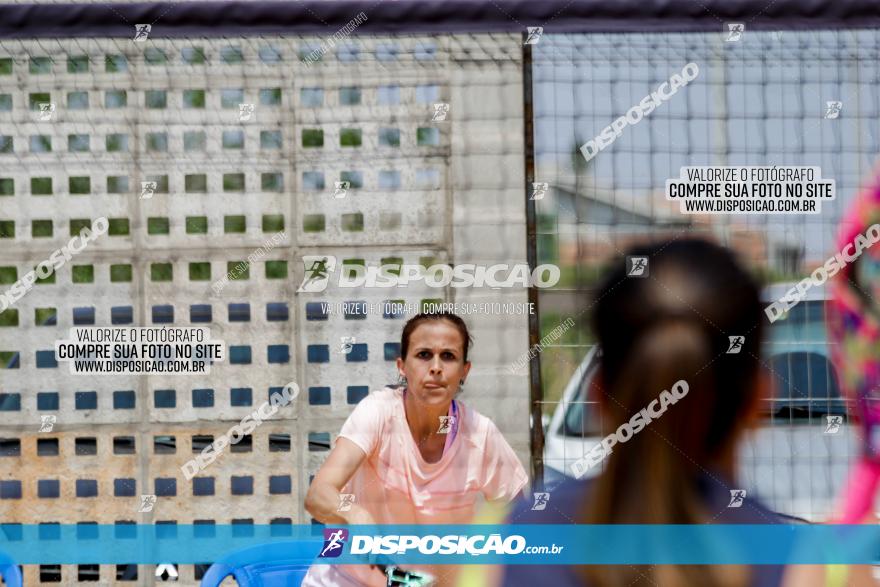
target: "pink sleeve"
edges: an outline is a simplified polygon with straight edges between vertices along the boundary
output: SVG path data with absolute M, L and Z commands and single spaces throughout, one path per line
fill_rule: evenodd
M 484 469 L 485 474 L 482 491 L 487 500 L 501 500 L 507 502 L 516 499 L 528 482 L 528 476 L 516 454 L 493 422 L 489 421 L 486 446 L 484 454 Z
M 369 456 L 376 449 L 381 433 L 383 419 L 382 404 L 374 394 L 370 394 L 360 401 L 343 425 L 338 437 L 345 437 L 356 444 Z

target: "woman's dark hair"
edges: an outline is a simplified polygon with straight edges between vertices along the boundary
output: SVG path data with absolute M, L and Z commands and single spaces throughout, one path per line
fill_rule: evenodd
M 428 321 L 447 320 L 453 324 L 458 330 L 462 337 L 463 343 L 463 359 L 467 363 L 469 347 L 473 342 L 466 325 L 462 318 L 455 314 L 450 312 L 436 312 L 432 313 L 421 313 L 416 315 L 408 320 L 403 329 L 401 340 L 401 358 L 405 360 L 408 352 L 410 337 L 413 331 L 421 324 Z
M 602 435 L 612 433 L 681 379 L 687 382 L 688 393 L 623 444 L 616 444 L 604 462 L 606 468 L 589 487 L 579 521 L 591 524 L 696 524 L 709 522 L 715 512 L 705 512 L 699 488 L 702 478 L 735 444 L 744 416 L 756 399 L 763 320 L 759 286 L 728 249 L 701 239 L 684 239 L 677 242 L 635 247 L 625 255 L 648 258 L 646 277 L 628 277 L 623 257 L 598 286 L 591 324 L 602 352 L 597 387 L 601 393 Z M 628 586 L 633 584 L 718 586 L 747 584 L 746 570 L 720 567 L 663 565 L 656 567 L 590 566 L 582 570 L 590 587 Z M 727 353 L 731 336 L 745 336 L 739 353 Z

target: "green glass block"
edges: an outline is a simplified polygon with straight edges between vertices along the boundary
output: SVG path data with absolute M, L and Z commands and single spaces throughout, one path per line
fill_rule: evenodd
M 111 283 L 127 282 L 131 282 L 133 278 L 133 269 L 131 264 L 110 264 L 110 279 Z
M 210 262 L 193 262 L 189 264 L 189 277 L 190 281 L 207 281 L 211 279 L 211 266 Z
M 52 62 L 50 57 L 31 57 L 29 63 L 29 73 L 34 74 L 47 74 L 52 72 Z
M 288 274 L 288 265 L 287 261 L 279 260 L 274 261 L 266 261 L 265 265 L 266 279 L 286 279 Z
M 0 327 L 15 327 L 19 325 L 19 313 L 18 309 L 9 308 L 4 311 L 0 313 Z
M 261 105 L 272 106 L 280 105 L 281 103 L 282 92 L 281 88 L 268 88 L 259 90 L 259 99 Z
M 417 144 L 420 146 L 430 146 L 439 144 L 439 129 L 431 127 L 419 127 L 417 130 Z
M 229 46 L 221 49 L 220 54 L 221 61 L 225 64 L 237 64 L 243 62 L 243 51 L 238 47 L 233 47 Z
M 29 93 L 29 106 L 30 110 L 35 111 L 40 110 L 40 103 L 51 103 L 51 94 L 47 92 L 41 92 L 37 93 Z
M 106 180 L 107 190 L 108 193 L 116 193 L 116 194 L 129 192 L 129 180 L 128 176 L 107 176 Z
M 0 220 L 0 238 L 15 238 L 15 225 L 14 221 L 10 220 Z
M 52 184 L 52 178 L 48 177 L 33 177 L 31 180 L 31 195 L 50 195 L 53 193 Z
M 401 271 L 401 267 L 400 267 L 403 263 L 403 258 L 397 257 L 390 257 L 386 258 L 382 258 L 380 262 L 383 267 L 384 265 L 387 272 L 395 275 L 399 276 Z
M 271 232 L 275 233 L 283 231 L 285 222 L 283 215 L 262 215 L 262 228 L 263 232 Z
M 205 90 L 184 90 L 183 95 L 183 106 L 189 108 L 205 108 Z
M 94 265 L 74 265 L 72 268 L 72 283 L 94 283 Z
M 167 108 L 167 92 L 164 90 L 145 90 L 145 107 L 153 109 L 163 109 Z
M 14 191 L 14 178 L 0 178 L 0 196 L 13 196 L 15 192 Z
M 32 238 L 49 238 L 53 236 L 53 220 L 32 220 Z
M 185 221 L 186 233 L 189 234 L 207 234 L 208 230 L 208 220 L 206 216 L 192 216 L 190 217 L 186 217 Z
M 429 267 L 434 265 L 438 263 L 438 258 L 434 256 L 420 256 L 419 259 L 419 264 L 424 267 Z
M 233 216 L 224 216 L 224 233 L 246 233 L 246 217 L 242 215 L 235 215 Z
M 0 75 L 11 75 L 13 70 L 13 62 L 12 58 L 0 58 Z
M 353 279 L 362 276 L 366 269 L 366 263 L 365 259 L 351 258 L 353 259 L 344 259 L 342 265 L 342 269 L 347 279 Z
M 325 230 L 325 216 L 322 214 L 307 214 L 303 216 L 303 232 L 321 232 Z
M 51 307 L 45 308 L 35 308 L 35 323 L 37 326 L 50 325 L 57 323 L 57 308 Z
M 50 274 L 48 277 L 44 278 L 37 277 L 35 283 L 39 285 L 48 284 L 52 284 L 56 283 L 56 273 L 54 269 L 52 269 Z M 34 269 L 36 270 L 36 266 Z
M 91 219 L 72 219 L 69 221 L 70 231 L 70 236 L 75 236 L 79 235 L 81 231 L 85 228 L 91 229 Z
M 13 105 L 12 94 L 6 93 L 0 93 L 0 111 L 8 112 L 12 110 Z
M 305 148 L 310 148 L 323 147 L 324 143 L 324 133 L 322 129 L 302 129 L 302 146 Z
M 169 282 L 173 280 L 173 265 L 170 263 L 152 263 L 150 268 L 151 270 L 151 281 L 158 282 Z
M 0 369 L 13 368 L 18 368 L 18 364 L 14 367 L 9 367 L 13 362 L 16 357 L 19 353 L 14 351 L 0 351 Z
M 16 282 L 18 278 L 17 268 L 13 266 L 0 266 L 0 284 L 6 285 L 7 284 L 12 284 Z
M 150 217 L 147 222 L 148 230 L 148 234 L 152 235 L 169 234 L 170 230 L 169 219 L 166 217 Z
M 106 136 L 105 144 L 107 152 L 124 152 L 128 151 L 128 135 L 124 134 L 111 134 Z
M 87 55 L 83 55 L 81 56 L 68 56 L 67 65 L 67 69 L 68 73 L 84 73 L 89 71 L 89 59 Z
M 196 192 L 203 193 L 207 192 L 207 174 L 192 174 L 185 176 L 185 192 L 190 193 L 194 193 Z
M 192 65 L 204 64 L 206 61 L 206 55 L 204 49 L 201 47 L 184 47 L 181 51 L 182 60 L 186 63 Z
M 30 138 L 30 148 L 31 152 L 39 153 L 52 152 L 52 138 L 48 135 L 32 135 Z
M 361 129 L 341 129 L 340 134 L 340 145 L 343 147 L 359 147 L 362 143 L 362 133 Z
M 363 231 L 363 213 L 353 213 L 349 214 L 341 214 L 341 226 L 343 231 Z
M 245 189 L 245 175 L 242 173 L 235 174 L 223 174 L 223 187 L 224 191 L 228 192 L 232 191 L 237 192 L 243 192 Z
M 246 261 L 231 261 L 227 263 L 227 274 L 230 280 L 248 280 L 250 276 L 249 270 L 251 265 Z
M 421 299 L 420 304 L 421 312 L 425 312 L 430 304 L 434 305 L 443 304 L 445 301 L 441 298 L 428 298 L 426 299 Z
M 261 176 L 261 191 L 280 192 L 283 190 L 283 173 L 263 173 Z
M 144 50 L 144 59 L 146 64 L 151 65 L 161 65 L 167 63 L 167 56 L 163 50 L 153 47 L 149 47 Z
M 108 234 L 111 236 L 124 236 L 130 234 L 130 221 L 126 218 L 109 219 L 109 227 Z
M 86 176 L 84 177 L 81 176 L 77 177 L 69 177 L 69 193 L 78 195 L 91 193 L 90 177 Z
M 105 71 L 108 73 L 117 73 L 126 71 L 128 67 L 127 61 L 124 55 L 117 54 L 115 55 L 105 55 Z

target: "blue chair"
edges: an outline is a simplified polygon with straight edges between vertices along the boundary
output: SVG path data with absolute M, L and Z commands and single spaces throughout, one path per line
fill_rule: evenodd
M 0 577 L 4 580 L 6 587 L 22 587 L 22 576 L 19 567 L 14 564 L 10 564 L 0 559 Z
M 313 562 L 323 545 L 323 540 L 305 540 L 273 543 L 249 548 L 235 552 L 212 564 L 201 580 L 201 587 L 218 587 L 225 577 L 232 575 L 240 587 L 299 587 Z

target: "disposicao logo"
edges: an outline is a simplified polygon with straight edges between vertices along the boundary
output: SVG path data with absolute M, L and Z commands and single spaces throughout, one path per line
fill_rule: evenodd
M 340 556 L 344 549 L 344 545 L 350 535 L 348 529 L 340 529 L 324 528 L 324 544 L 321 552 L 318 558 L 335 558 Z

